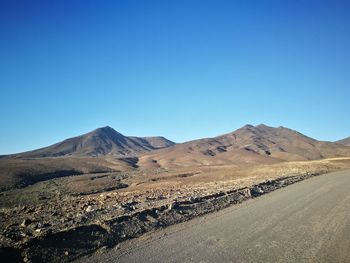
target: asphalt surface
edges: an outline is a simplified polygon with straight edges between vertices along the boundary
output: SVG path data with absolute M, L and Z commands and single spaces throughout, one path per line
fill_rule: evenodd
M 275 191 L 237 206 L 233 206 L 215 213 L 164 229 L 135 240 L 117 249 L 109 249 L 83 259 L 84 262 L 188 262 L 333 262 L 350 262 L 350 171 L 332 173 L 312 178 Z

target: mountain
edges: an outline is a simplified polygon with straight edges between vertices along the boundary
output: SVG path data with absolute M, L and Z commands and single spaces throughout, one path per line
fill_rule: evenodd
M 289 161 L 312 160 L 335 157 L 350 157 L 350 147 L 343 145 L 338 142 L 325 142 L 316 140 L 293 130 L 283 127 L 274 128 L 262 124 L 257 126 L 247 125 L 230 133 L 211 138 L 207 138 L 176 144 L 162 137 L 132 137 L 125 136 L 109 127 L 100 128 L 86 134 L 65 140 L 56 144 L 36 150 L 7 156 L 0 157 L 0 188 L 8 189 L 58 177 L 80 174 L 122 171 L 137 169 L 141 170 L 151 168 L 174 168 L 206 166 L 207 171 L 215 177 L 219 165 L 233 171 L 241 171 L 240 168 L 249 167 L 253 165 L 265 165 Z M 346 143 L 346 139 L 341 141 Z
M 283 127 L 270 127 L 262 124 L 257 126 L 247 125 L 233 132 L 212 138 L 201 139 L 174 145 L 174 146 L 143 155 L 139 159 L 139 165 L 148 166 L 160 166 L 164 167 L 181 166 L 235 164 L 238 166 L 256 164 L 268 164 L 285 161 L 313 160 L 325 158 L 345 156 L 350 156 L 350 148 L 336 143 L 319 141 L 304 135 L 296 131 Z
M 125 136 L 108 126 L 106 126 L 80 136 L 74 137 L 44 148 L 23 153 L 12 155 L 12 157 L 38 158 L 45 157 L 72 156 L 85 156 L 83 157 L 92 156 L 92 157 L 99 156 L 134 156 L 143 153 L 167 147 L 174 145 L 175 143 L 163 137 L 131 137 Z
M 350 146 L 350 137 L 348 137 L 346 138 L 335 142 L 346 146 Z

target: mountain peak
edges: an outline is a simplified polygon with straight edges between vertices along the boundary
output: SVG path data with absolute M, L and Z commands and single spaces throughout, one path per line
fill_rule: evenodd
M 98 129 L 110 129 L 115 130 L 113 128 L 107 125 L 107 126 L 101 127 Z
M 242 127 L 239 129 L 249 129 L 256 128 L 254 126 L 250 124 L 247 124 Z
M 143 138 L 139 137 L 125 136 L 109 126 L 104 126 L 82 135 L 68 139 L 50 146 L 36 150 L 24 153 L 16 154 L 17 157 L 55 157 L 67 155 L 86 156 L 102 156 L 106 155 L 121 156 L 133 156 L 154 150 L 168 147 L 173 145 L 174 143 L 162 137 L 149 137 Z
M 261 124 L 254 126 L 257 128 L 273 128 L 262 123 Z
M 91 134 L 104 135 L 105 135 L 109 137 L 124 137 L 124 135 L 116 131 L 116 130 L 109 126 L 103 126 L 105 127 L 98 128 L 89 133 Z
M 248 124 L 234 131 L 212 138 L 207 138 L 178 144 L 170 148 L 152 154 L 142 160 L 142 164 L 152 165 L 155 159 L 159 163 L 164 163 L 169 167 L 206 165 L 220 165 L 232 164 L 239 165 L 262 164 L 268 164 L 287 161 L 295 161 L 314 160 L 333 157 L 349 156 L 350 152 L 350 147 L 343 146 L 339 144 L 321 142 L 306 136 L 294 130 L 282 127 L 272 127 L 262 124 L 255 126 Z
M 95 131 L 115 131 L 112 127 L 108 126 L 103 126 L 105 127 L 101 127 L 94 130 Z

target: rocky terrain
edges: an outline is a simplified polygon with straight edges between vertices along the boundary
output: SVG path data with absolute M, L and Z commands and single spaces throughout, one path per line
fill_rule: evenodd
M 347 137 L 347 138 L 337 141 L 337 143 L 347 146 L 350 146 L 350 137 Z
M 350 147 L 335 143 L 318 141 L 286 128 L 274 128 L 262 125 L 254 127 L 249 125 L 231 133 L 210 139 L 204 139 L 175 145 L 166 139 L 129 137 L 122 139 L 124 149 L 133 146 L 135 150 L 129 149 L 121 155 L 116 150 L 118 140 L 114 140 L 115 131 L 110 128 L 104 128 L 72 139 L 73 146 L 69 145 L 70 139 L 54 146 L 27 153 L 0 158 L 0 181 L 1 185 L 0 200 L 0 258 L 10 262 L 55 262 L 70 261 L 97 249 L 114 246 L 125 240 L 136 237 L 148 231 L 187 220 L 260 195 L 309 177 L 337 170 L 350 169 L 350 157 L 339 156 L 350 156 Z M 93 157 L 89 154 L 99 152 L 91 148 L 92 142 L 97 142 L 97 150 L 101 146 L 100 156 Z M 57 157 L 51 157 L 59 147 L 65 155 Z M 76 149 L 68 153 L 64 149 Z M 45 154 L 50 157 L 34 157 Z
M 61 157 L 57 158 L 50 157 L 46 158 L 37 158 L 33 159 L 21 158 L 0 158 L 0 190 L 6 190 L 14 188 L 20 188 L 39 182 L 61 177 L 84 174 L 95 173 L 102 173 L 116 171 L 123 171 L 133 169 L 135 166 L 135 161 L 133 158 L 115 159 L 116 158 L 111 159 L 107 157 L 102 158 L 96 157 L 95 158 L 89 157 Z
M 350 158 L 340 158 L 319 161 L 286 163 L 269 166 L 265 165 L 233 172 L 232 166 L 213 169 L 187 169 L 182 171 L 170 170 L 147 171 L 153 175 L 145 176 L 140 172 L 93 174 L 65 177 L 48 180 L 23 188 L 2 192 L 0 200 L 1 256 L 11 262 L 22 260 L 29 262 L 53 261 L 60 262 L 69 261 L 100 248 L 114 246 L 123 241 L 140 235 L 145 232 L 189 219 L 268 192 L 306 178 L 336 170 L 350 168 Z M 212 175 L 218 175 L 218 179 Z
M 165 167 L 191 166 L 212 165 L 221 165 L 234 164 L 238 166 L 256 164 L 269 164 L 287 161 L 292 161 L 313 160 L 327 158 L 346 156 L 350 156 L 349 147 L 337 143 L 320 141 L 314 139 L 306 136 L 296 131 L 283 127 L 270 127 L 262 124 L 257 126 L 247 125 L 230 133 L 211 138 L 197 140 L 174 145 L 174 146 L 140 156 L 139 166 L 156 167 L 156 166 Z
M 133 156 L 142 153 L 171 146 L 175 144 L 175 143 L 163 137 L 143 137 L 125 136 L 108 126 L 106 126 L 95 130 L 86 134 L 72 138 L 67 139 L 63 141 L 47 147 L 28 152 L 11 155 L 11 157 L 30 158 L 54 157 L 65 156 L 108 156 L 106 155 L 115 156 Z

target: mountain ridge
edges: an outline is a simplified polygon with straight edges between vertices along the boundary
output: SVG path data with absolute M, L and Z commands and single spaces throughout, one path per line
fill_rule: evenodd
M 108 126 L 98 128 L 82 135 L 70 138 L 49 146 L 27 152 L 9 155 L 9 157 L 26 158 L 65 157 L 73 156 L 78 157 L 101 157 L 105 156 L 124 157 L 139 156 L 139 164 L 149 166 L 176 166 L 201 165 L 242 164 L 260 163 L 267 164 L 284 161 L 292 161 L 313 160 L 333 157 L 350 156 L 350 147 L 343 145 L 347 139 L 336 142 L 319 141 L 294 130 L 282 126 L 272 127 L 263 124 L 255 125 L 247 124 L 237 130 L 211 138 L 204 138 L 177 144 L 161 136 L 147 137 L 126 136 Z
M 40 158 L 49 157 L 53 157 L 68 156 L 72 155 L 77 156 L 90 156 L 92 157 L 109 155 L 116 156 L 133 156 L 138 154 L 171 146 L 175 144 L 175 143 L 161 136 L 145 137 L 125 136 L 108 126 L 105 126 L 84 134 L 66 139 L 62 141 L 49 146 L 34 150 L 15 154 L 7 155 L 10 157 Z
M 287 161 L 293 161 L 314 160 L 335 157 L 350 156 L 350 148 L 336 143 L 330 142 L 319 141 L 294 130 L 280 126 L 276 128 L 261 124 L 255 126 L 248 124 L 234 131 L 211 138 L 206 138 L 177 144 L 171 147 L 144 154 L 140 158 L 139 165 L 150 166 L 155 166 L 155 165 L 167 167 L 177 166 L 210 165 L 221 165 L 226 164 L 247 165 L 260 163 L 265 164 Z
M 199 139 L 182 143 L 176 144 L 160 136 L 156 137 L 145 137 L 125 136 L 108 126 L 96 129 L 85 134 L 67 139 L 47 147 L 23 153 L 5 156 L 0 156 L 0 183 L 7 187 L 21 186 L 46 179 L 79 174 L 133 170 L 154 171 L 154 169 L 163 168 L 173 170 L 180 169 L 209 169 L 216 175 L 215 169 L 228 167 L 238 171 L 255 165 L 262 166 L 284 162 L 303 161 L 337 157 L 350 157 L 350 147 L 336 142 L 327 142 L 319 141 L 293 130 L 281 126 L 276 128 L 261 124 L 256 126 L 246 125 L 232 132 L 209 138 Z

